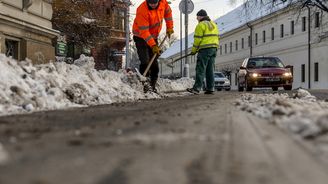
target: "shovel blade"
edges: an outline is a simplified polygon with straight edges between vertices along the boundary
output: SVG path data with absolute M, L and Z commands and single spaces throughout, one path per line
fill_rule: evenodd
M 147 80 L 147 78 L 141 74 L 139 70 L 136 68 L 135 69 L 138 77 L 141 82 L 146 82 Z

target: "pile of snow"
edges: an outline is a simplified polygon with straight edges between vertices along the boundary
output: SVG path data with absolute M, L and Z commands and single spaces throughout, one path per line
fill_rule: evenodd
M 316 97 L 312 96 L 309 92 L 303 89 L 300 89 L 290 97 L 287 93 L 281 94 L 246 94 L 242 95 L 241 99 L 237 100 L 236 103 L 242 110 L 249 112 L 259 117 L 265 118 L 271 120 L 280 127 L 287 130 L 299 135 L 305 138 L 311 138 L 319 136 L 324 134 L 328 132 L 328 103 L 323 101 L 317 101 Z
M 60 109 L 63 108 L 115 103 L 136 101 L 142 99 L 151 99 L 164 97 L 164 92 L 172 90 L 183 90 L 192 86 L 193 79 L 181 79 L 176 81 L 172 81 L 165 79 L 160 79 L 158 82 L 159 94 L 143 92 L 143 86 L 138 79 L 136 74 L 131 72 L 127 73 L 125 71 L 117 72 L 105 70 L 106 71 L 98 71 L 93 68 L 95 64 L 92 57 L 87 57 L 83 55 L 71 65 L 64 62 L 58 62 L 39 65 L 33 65 L 30 60 L 22 61 L 17 61 L 0 54 L 0 115 L 5 115 L 17 113 L 23 113 L 35 111 Z

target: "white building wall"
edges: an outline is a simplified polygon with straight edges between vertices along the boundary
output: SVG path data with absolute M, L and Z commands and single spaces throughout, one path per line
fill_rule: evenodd
M 276 13 L 250 23 L 253 29 L 252 40 L 253 49 L 252 50 L 253 56 L 277 56 L 287 65 L 293 65 L 294 79 L 293 87 L 296 88 L 300 87 L 304 88 L 308 88 L 309 83 L 308 60 L 308 26 L 307 11 L 302 11 L 299 15 L 298 11 L 287 10 L 283 10 Z M 233 89 L 237 89 L 237 85 L 235 83 L 235 74 L 240 64 L 245 58 L 250 56 L 250 49 L 248 46 L 248 35 L 250 35 L 250 28 L 245 26 L 229 32 L 221 36 L 221 40 L 220 44 L 223 49 L 221 56 L 219 51 L 216 63 L 218 70 L 222 70 L 226 68 L 232 68 L 231 80 Z M 328 38 L 321 39 L 319 44 L 318 41 L 319 35 L 325 34 L 328 30 L 327 13 L 323 13 L 321 18 L 322 22 L 319 28 L 314 28 L 314 16 L 311 16 L 311 68 L 310 72 L 311 80 L 311 88 L 317 89 L 328 88 L 328 72 L 325 71 L 328 69 L 328 46 L 327 48 Z M 319 63 L 319 80 L 314 82 L 314 63 Z M 305 66 L 305 81 L 302 83 L 301 67 L 303 63 Z M 302 17 L 306 16 L 306 31 L 302 31 Z M 291 35 L 291 21 L 295 21 L 294 34 Z M 280 27 L 283 23 L 284 27 L 284 36 L 281 38 Z M 245 49 L 241 49 L 241 38 L 244 38 L 245 42 Z M 271 28 L 274 28 L 274 40 L 271 39 Z M 227 44 L 228 50 L 226 55 L 224 51 L 225 44 Z M 263 42 L 263 31 L 266 31 L 265 42 Z M 235 40 L 238 40 L 238 51 L 235 47 Z M 232 42 L 233 50 L 230 54 L 230 42 Z M 256 32 L 258 35 L 257 45 L 255 38 Z

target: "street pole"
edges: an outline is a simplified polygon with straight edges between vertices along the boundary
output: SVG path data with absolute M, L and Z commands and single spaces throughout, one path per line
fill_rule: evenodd
M 307 5 L 308 11 L 308 89 L 311 89 L 311 16 L 310 18 L 311 14 L 309 5 Z
M 185 18 L 185 55 L 188 55 L 188 15 L 187 11 L 188 9 L 188 0 L 185 0 L 185 11 L 186 9 Z M 189 66 L 188 57 L 186 57 L 185 60 L 185 77 L 189 78 Z
M 127 8 L 125 12 L 125 25 L 126 31 L 125 29 L 126 33 L 126 59 L 125 68 L 126 70 L 129 66 L 130 54 L 129 44 L 130 36 L 129 19 L 129 14 L 130 16 L 129 7 L 131 5 L 127 4 Z
M 180 9 L 180 56 L 182 59 L 182 53 L 183 55 L 182 50 L 183 52 L 182 47 L 183 47 L 182 42 L 183 42 L 182 39 L 183 36 L 182 33 L 183 35 L 182 30 L 182 12 Z M 181 58 L 180 63 L 180 75 L 182 78 L 183 74 L 183 61 Z

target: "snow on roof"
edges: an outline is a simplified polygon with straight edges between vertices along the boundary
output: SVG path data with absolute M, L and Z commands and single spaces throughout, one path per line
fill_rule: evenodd
M 235 9 L 228 13 L 220 17 L 214 21 L 218 26 L 220 34 L 221 35 L 228 32 L 243 26 L 247 23 L 258 19 L 277 11 L 288 6 L 294 0 L 290 0 L 285 2 L 279 2 L 272 4 L 272 1 L 266 0 L 262 1 L 262 3 L 254 0 L 253 1 L 247 2 L 241 5 Z M 174 42 L 172 46 L 165 51 L 161 56 L 161 58 L 165 59 L 170 57 L 180 52 L 180 39 L 179 41 Z M 194 33 L 188 34 L 188 48 L 192 47 L 194 39 Z M 184 52 L 185 45 L 183 37 L 183 45 L 182 49 Z

